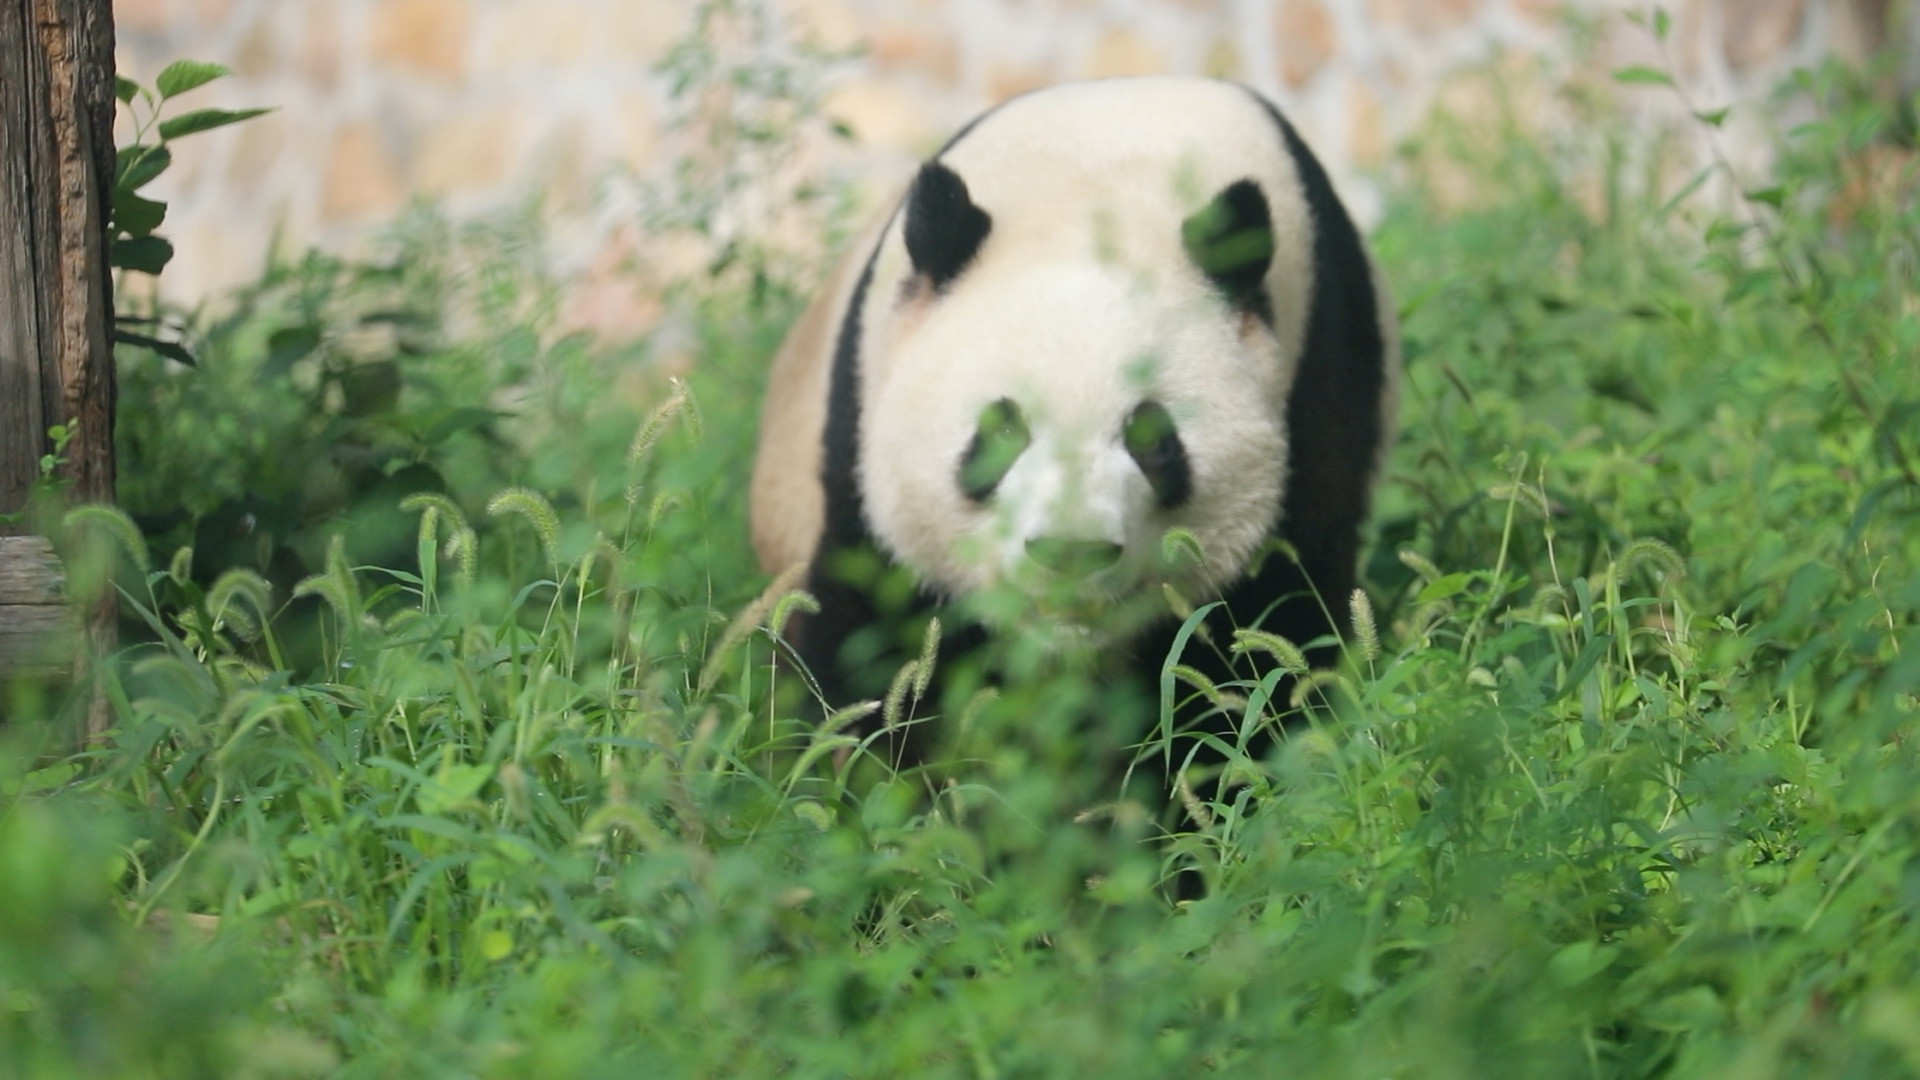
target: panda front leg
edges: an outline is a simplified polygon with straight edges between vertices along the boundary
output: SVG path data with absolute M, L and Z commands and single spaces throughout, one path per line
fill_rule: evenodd
M 921 655 L 931 621 L 941 611 L 934 599 L 921 592 L 904 569 L 890 563 L 871 544 L 823 549 L 813 562 L 808 587 L 821 609 L 797 621 L 791 645 L 810 678 L 821 718 L 864 701 L 884 702 L 903 668 Z M 921 696 L 903 698 L 898 715 L 871 714 L 847 728 L 849 734 L 871 740 L 870 749 L 895 769 L 917 768 L 933 759 L 940 743 L 929 720 L 942 701 L 940 673 L 947 663 L 978 643 L 979 635 L 958 626 L 943 629 L 933 674 Z

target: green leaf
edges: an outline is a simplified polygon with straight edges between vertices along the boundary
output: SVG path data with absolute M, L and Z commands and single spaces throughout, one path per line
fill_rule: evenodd
M 429 411 L 415 416 L 402 417 L 407 422 L 395 426 L 410 427 L 421 441 L 429 445 L 435 445 L 463 432 L 482 428 L 507 415 L 494 410 L 475 407 L 459 407 Z
M 1786 193 L 1785 189 L 1779 186 L 1775 186 L 1746 192 L 1746 196 L 1750 201 L 1766 204 L 1777 210 L 1782 207 Z
M 215 129 L 265 114 L 274 110 L 263 108 L 232 110 L 210 108 L 190 112 L 161 122 L 158 129 L 162 139 L 170 140 L 201 132 Z
M 1416 598 L 1416 603 L 1425 603 L 1448 598 L 1461 593 L 1468 585 L 1471 579 L 1467 573 L 1452 573 L 1439 578 L 1426 585 Z
M 115 96 L 121 103 L 130 103 L 138 96 L 142 89 L 139 84 L 123 76 L 116 74 L 115 79 Z
M 116 191 L 113 199 L 111 227 L 130 237 L 137 238 L 148 236 L 164 223 L 167 208 L 164 202 L 147 199 L 130 191 Z
M 163 173 L 171 165 L 171 152 L 165 145 L 132 145 L 120 149 L 116 156 L 116 192 L 135 192 Z
M 1725 1009 L 1719 997 L 1710 986 L 1697 985 L 1688 989 L 1668 996 L 1638 1010 L 1640 1019 L 1655 1029 L 1670 1031 L 1688 1031 L 1717 1025 L 1725 1017 Z
M 514 948 L 514 937 L 508 930 L 494 929 L 485 932 L 480 938 L 480 949 L 482 957 L 489 961 L 499 961 L 511 955 Z
M 162 98 L 169 98 L 186 92 L 221 78 L 231 73 L 225 65 L 187 60 L 180 60 L 169 65 L 157 78 L 155 86 Z
M 197 367 L 197 360 L 181 343 L 160 339 L 117 328 L 114 331 L 114 340 L 118 343 L 146 348 L 165 358 L 170 359 L 190 367 Z
M 1721 127 L 1731 110 L 1728 106 L 1719 109 L 1694 113 L 1695 118 L 1715 128 Z
M 1589 980 L 1609 966 L 1621 951 L 1615 946 L 1604 946 L 1592 940 L 1583 940 L 1564 947 L 1550 957 L 1547 966 L 1548 974 L 1556 984 L 1564 988 L 1576 986 Z
M 1614 636 L 1609 634 L 1597 634 L 1590 639 L 1575 658 L 1556 692 L 1548 699 L 1548 703 L 1558 701 L 1572 691 L 1590 673 L 1614 642 Z
M 1615 71 L 1613 76 L 1616 82 L 1627 84 L 1644 84 L 1674 86 L 1673 79 L 1667 73 L 1645 65 L 1633 65 Z
M 158 275 L 173 256 L 174 250 L 170 242 L 159 236 L 145 236 L 134 238 L 119 237 L 113 241 L 110 250 L 110 265 L 115 268 Z
M 284 375 L 293 364 L 311 354 L 321 341 L 320 330 L 310 325 L 283 327 L 272 334 L 268 342 L 268 357 L 262 369 L 262 378 L 272 378 Z
M 66 762 L 28 773 L 22 780 L 19 790 L 23 792 L 35 793 L 53 791 L 65 786 L 80 774 L 80 766 L 72 762 Z
M 431 815 L 445 814 L 474 799 L 482 787 L 493 775 L 493 767 L 489 765 L 457 765 L 446 766 L 416 793 L 416 799 L 422 811 Z
M 1655 7 L 1653 15 L 1653 31 L 1657 39 L 1663 42 L 1668 38 L 1671 25 L 1671 18 L 1664 8 Z
M 1705 233 L 1705 241 L 1710 244 L 1738 238 L 1745 235 L 1750 227 L 1741 223 L 1726 221 L 1716 221 L 1709 226 Z

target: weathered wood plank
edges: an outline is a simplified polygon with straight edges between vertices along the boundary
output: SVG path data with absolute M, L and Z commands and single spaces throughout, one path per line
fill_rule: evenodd
M 54 360 L 59 397 L 53 422 L 78 422 L 60 473 L 74 482 L 73 496 L 83 502 L 111 502 L 115 496 L 114 417 L 117 383 L 112 347 L 112 287 L 107 238 L 114 175 L 112 18 L 109 0 L 32 0 L 40 48 L 45 59 L 52 126 L 53 165 L 58 185 L 55 243 L 50 261 L 57 281 L 51 318 L 57 325 L 51 357 L 43 351 L 41 364 Z
M 60 606 L 65 601 L 65 577 L 63 568 L 50 542 L 40 536 L 0 537 L 0 626 L 5 623 L 7 609 L 17 606 Z
M 64 606 L 0 606 L 0 686 L 8 679 L 21 676 L 59 676 L 71 673 L 77 641 L 76 620 Z
M 78 423 L 58 469 L 71 500 L 109 503 L 114 497 L 115 372 L 112 351 L 112 286 L 107 239 L 114 171 L 113 30 L 111 0 L 0 0 L 0 514 L 26 511 L 53 424 Z M 64 665 L 70 670 L 76 655 L 103 655 L 112 647 L 115 612 L 110 591 L 77 618 L 61 605 L 0 606 L 0 667 Z M 87 735 L 106 729 L 106 696 L 96 692 L 85 722 Z M 46 521 L 0 524 L 0 535 L 47 528 Z M 31 507 L 36 515 L 56 508 Z
M 0 537 L 0 686 L 17 677 L 64 679 L 72 675 L 74 655 L 78 644 L 78 618 L 65 604 L 65 580 L 63 568 L 50 542 L 40 536 Z
M 79 501 L 110 501 L 114 495 L 113 425 L 116 388 L 112 349 L 112 291 L 106 236 L 113 172 L 113 39 L 110 4 L 104 0 L 0 0 L 0 514 L 21 511 L 48 447 L 45 434 L 52 424 L 79 422 L 61 470 Z
M 41 310 L 36 285 L 43 273 L 43 261 L 36 238 L 50 234 L 49 201 L 40 194 L 53 182 L 45 167 L 50 157 L 46 124 L 37 120 L 48 109 L 42 65 L 36 64 L 28 0 L 0 0 L 0 513 L 15 513 L 25 509 L 44 449 L 48 424 L 41 378 Z

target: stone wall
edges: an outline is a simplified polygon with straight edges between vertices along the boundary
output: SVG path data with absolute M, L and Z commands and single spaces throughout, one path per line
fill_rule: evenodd
M 623 212 L 596 193 L 614 164 L 659 176 L 700 133 L 670 128 L 671 82 L 657 67 L 702 10 L 697 0 L 115 0 L 121 70 L 147 83 L 172 58 L 226 62 L 238 76 L 195 92 L 195 104 L 278 107 L 271 116 L 184 142 L 158 192 L 173 203 L 167 231 L 180 251 L 163 284 L 172 300 L 203 298 L 258 273 L 272 237 L 289 246 L 357 247 L 418 195 L 439 200 L 455 214 L 483 213 L 543 190 L 556 218 L 563 261 L 571 267 L 609 266 Z M 825 107 L 855 138 L 810 146 L 806 165 L 852 176 L 871 200 L 977 110 L 1024 90 L 1071 78 L 1151 72 L 1206 73 L 1239 78 L 1275 96 L 1323 156 L 1363 221 L 1377 214 L 1376 183 L 1397 141 L 1414 129 L 1458 73 L 1496 57 L 1565 56 L 1580 18 L 1597 28 L 1596 66 L 1659 60 L 1650 36 L 1623 20 L 1618 0 L 769 0 L 783 25 L 831 49 L 858 49 L 858 57 L 830 66 Z M 1671 61 L 1704 103 L 1755 102 L 1791 68 L 1833 52 L 1858 58 L 1886 38 L 1891 0 L 1672 0 Z M 584 321 L 618 327 L 618 302 L 583 312 Z M 713 0 L 707 6 L 749 6 L 757 0 Z

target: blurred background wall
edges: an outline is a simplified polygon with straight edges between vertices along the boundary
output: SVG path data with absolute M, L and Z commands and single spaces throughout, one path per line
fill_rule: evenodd
M 972 113 L 1022 91 L 1071 78 L 1158 72 L 1227 75 L 1274 95 L 1325 159 L 1362 220 L 1378 217 L 1379 180 L 1392 165 L 1392 150 L 1440 101 L 1464 112 L 1493 107 L 1485 71 L 1524 71 L 1539 61 L 1583 63 L 1598 78 L 1626 63 L 1670 64 L 1704 108 L 1743 103 L 1737 122 L 1770 123 L 1766 94 L 1793 68 L 1833 54 L 1859 59 L 1900 33 L 1899 0 L 1672 0 L 1668 55 L 1620 12 L 1642 7 L 1606 0 L 767 0 L 211 0 L 115 0 L 121 71 L 147 83 L 173 58 L 225 62 L 238 76 L 195 92 L 191 105 L 277 106 L 272 115 L 183 143 L 159 192 L 171 202 L 167 232 L 180 250 L 161 285 L 168 299 L 190 303 L 258 275 L 271 244 L 357 250 L 416 198 L 435 199 L 456 217 L 482 214 L 542 195 L 562 269 L 603 275 L 645 247 L 609 177 L 659 178 L 711 136 L 661 67 L 703 18 L 770 6 L 778 38 L 809 41 L 839 57 L 812 63 L 826 115 L 843 125 L 842 137 L 802 139 L 801 167 L 840 176 L 871 204 Z M 582 288 L 572 319 L 616 332 L 631 328 L 624 294 Z

